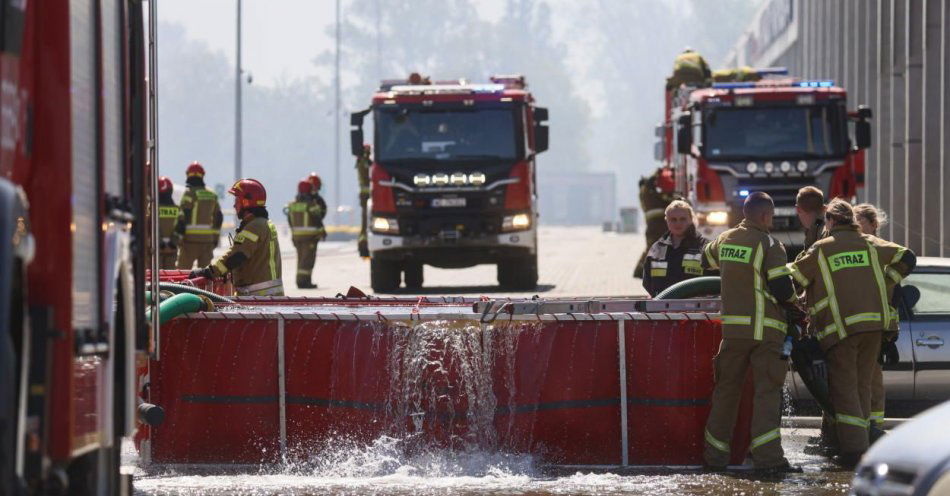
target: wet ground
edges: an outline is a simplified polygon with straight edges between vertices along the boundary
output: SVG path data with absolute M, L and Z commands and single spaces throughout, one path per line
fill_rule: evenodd
M 802 453 L 807 438 L 818 434 L 815 429 L 783 429 L 783 445 L 791 462 L 802 467 L 805 472 L 761 479 L 751 472 L 739 470 L 723 474 L 704 474 L 697 470 L 606 471 L 602 469 L 539 466 L 530 456 L 483 453 L 461 453 L 433 452 L 407 458 L 402 454 L 398 440 L 381 439 L 369 447 L 342 449 L 330 456 L 295 466 L 234 468 L 224 467 L 149 467 L 136 469 L 135 494 L 148 495 L 184 494 L 193 495 L 286 495 L 457 495 L 619 495 L 636 494 L 731 495 L 744 494 L 833 495 L 848 494 L 852 472 L 838 470 L 821 457 Z

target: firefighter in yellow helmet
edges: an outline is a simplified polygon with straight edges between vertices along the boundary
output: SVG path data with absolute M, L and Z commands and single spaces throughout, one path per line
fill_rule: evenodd
M 371 146 L 368 144 L 363 144 L 363 153 L 357 157 L 355 166 L 359 183 L 359 198 L 361 210 L 361 226 L 358 241 L 358 255 L 365 258 L 370 256 L 368 249 L 367 227 L 367 204 L 370 197 L 370 168 L 372 164 L 371 155 Z
M 298 184 L 298 192 L 296 198 L 285 207 L 284 212 L 287 217 L 292 233 L 292 240 L 297 252 L 297 261 L 296 284 L 299 289 L 310 289 L 318 287 L 311 282 L 312 272 L 316 259 L 318 243 L 327 237 L 323 222 L 326 212 L 326 203 L 318 192 L 321 184 L 319 176 L 314 173 L 310 176 L 316 180 L 302 179 Z
M 796 300 L 792 282 L 786 269 L 787 257 L 783 245 L 769 235 L 774 213 L 774 202 L 764 192 L 755 192 L 747 197 L 743 206 L 744 220 L 735 228 L 728 230 L 706 246 L 703 259 L 706 267 L 720 270 L 722 289 L 722 342 L 714 360 L 715 382 L 711 410 L 706 424 L 704 458 L 706 466 L 713 470 L 724 470 L 732 454 L 730 446 L 747 369 L 751 368 L 755 387 L 750 447 L 754 469 L 767 472 L 802 471 L 786 461 L 781 443 L 781 396 L 788 363 L 782 359 L 782 350 L 787 331 L 786 312 L 783 306 Z
M 266 208 L 266 190 L 260 182 L 254 179 L 245 178 L 237 181 L 229 191 L 235 198 L 234 207 L 240 221 L 233 244 L 225 254 L 215 259 L 210 266 L 192 271 L 189 277 L 222 277 L 228 273 L 232 273 L 236 293 L 240 296 L 283 296 L 284 292 L 281 277 L 281 258 L 277 232 L 275 226 L 268 218 L 268 212 Z
M 824 214 L 828 235 L 814 243 L 802 258 L 788 265 L 787 270 L 805 290 L 806 299 L 820 345 L 826 354 L 831 395 L 835 416 L 835 426 L 840 454 L 833 459 L 844 467 L 854 467 L 869 445 L 869 427 L 871 411 L 871 391 L 874 365 L 879 356 L 883 331 L 890 329 L 896 313 L 890 305 L 889 285 L 898 283 L 912 271 L 916 264 L 916 256 L 908 248 L 860 233 L 851 204 L 836 198 L 829 203 Z
M 205 171 L 201 164 L 194 161 L 186 170 L 187 177 L 186 182 L 188 187 L 180 200 L 180 215 L 177 229 L 182 238 L 177 264 L 179 269 L 191 269 L 195 261 L 200 267 L 207 265 L 211 260 L 213 253 L 219 242 L 223 217 L 218 200 L 217 194 L 206 188 L 204 181 Z
M 703 57 L 697 52 L 687 47 L 674 61 L 674 66 L 672 75 L 667 80 L 667 89 L 672 89 L 678 87 L 682 84 L 700 85 L 699 86 L 708 84 L 712 77 L 711 70 Z
M 159 253 L 160 257 L 159 264 L 160 269 L 175 269 L 178 255 L 178 247 L 180 243 L 180 235 L 176 229 L 180 211 L 172 196 L 173 190 L 173 184 L 169 177 L 161 176 L 158 181 L 159 201 Z

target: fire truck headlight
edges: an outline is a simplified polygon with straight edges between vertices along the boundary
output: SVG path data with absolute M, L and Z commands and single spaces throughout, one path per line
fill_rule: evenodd
M 413 183 L 417 186 L 427 186 L 431 184 L 431 177 L 426 174 L 416 174 L 413 179 Z
M 755 162 L 749 162 L 746 166 L 746 170 L 749 174 L 753 174 L 757 172 L 758 170 L 758 164 Z
M 503 217 L 502 230 L 504 232 L 530 229 L 531 223 L 530 215 L 523 213 L 510 216 Z
M 439 186 L 444 186 L 449 184 L 449 178 L 448 174 L 442 173 L 438 173 L 432 176 L 432 184 Z
M 806 161 L 802 160 L 797 163 L 797 169 L 798 171 L 803 173 L 807 171 L 808 169 L 808 165 Z
M 372 223 L 372 229 L 377 232 L 395 234 L 399 232 L 398 220 L 394 219 L 381 217 L 374 217 Z
M 724 211 L 713 211 L 706 214 L 706 223 L 710 225 L 726 225 L 728 222 L 728 212 Z
M 456 172 L 451 174 L 450 181 L 453 186 L 464 186 L 467 182 L 467 174 L 460 172 Z
M 469 175 L 468 179 L 469 183 L 475 186 L 479 186 L 485 184 L 487 179 L 485 174 L 480 172 L 474 172 Z
M 787 161 L 783 161 L 780 165 L 780 170 L 784 173 L 788 173 L 792 168 L 791 164 Z
M 771 162 L 766 162 L 763 167 L 763 170 L 767 173 L 771 174 L 774 170 L 774 164 Z

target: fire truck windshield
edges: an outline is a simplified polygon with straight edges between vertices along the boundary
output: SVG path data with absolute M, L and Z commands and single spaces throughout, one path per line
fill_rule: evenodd
M 519 157 L 519 143 L 516 137 L 515 112 L 513 108 L 461 109 L 440 110 L 424 109 L 403 108 L 377 109 L 375 117 L 376 158 L 380 161 L 411 160 L 513 160 Z
M 816 106 L 749 107 L 745 108 L 715 108 L 707 110 L 704 115 L 703 144 L 704 156 L 710 160 L 725 160 L 767 158 L 841 157 L 846 153 L 847 141 L 847 115 L 842 105 L 820 105 Z

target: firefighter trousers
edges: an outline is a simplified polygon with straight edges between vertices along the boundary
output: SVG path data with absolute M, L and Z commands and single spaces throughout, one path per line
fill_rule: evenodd
M 718 467 L 726 466 L 730 458 L 730 447 L 747 370 L 751 366 L 754 385 L 753 414 L 751 429 L 751 449 L 753 464 L 756 468 L 767 468 L 780 466 L 786 463 L 782 447 L 780 430 L 782 389 L 787 369 L 787 361 L 781 359 L 782 343 L 762 341 L 751 339 L 727 339 L 722 340 L 718 354 L 714 359 L 715 385 L 712 398 L 712 406 L 706 425 L 704 459 L 707 465 Z
M 188 270 L 192 269 L 195 262 L 199 268 L 207 267 L 211 262 L 216 243 L 200 243 L 184 241 L 179 248 L 178 261 L 178 269 Z
M 306 237 L 294 237 L 293 241 L 297 254 L 297 266 L 296 277 L 298 284 L 301 282 L 311 283 L 312 270 L 315 264 L 319 239 L 316 235 Z
M 178 255 L 177 250 L 162 250 L 160 253 L 159 267 L 163 270 L 172 269 L 177 269 L 177 261 Z
M 882 332 L 861 332 L 849 336 L 833 345 L 826 352 L 829 374 L 830 391 L 835 413 L 834 423 L 841 455 L 860 455 L 868 449 L 869 443 L 868 429 L 871 409 L 871 391 L 874 380 L 874 371 L 880 352 Z

